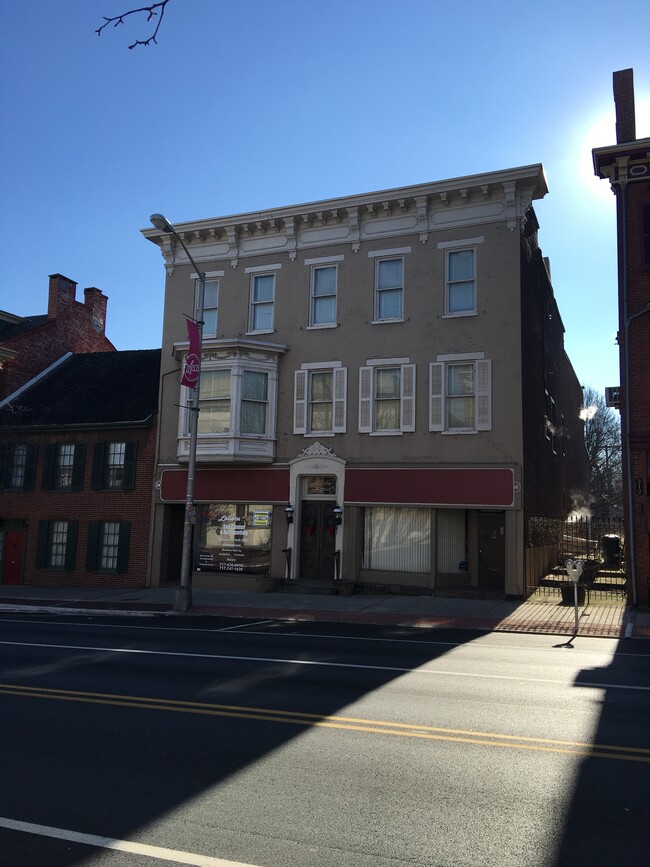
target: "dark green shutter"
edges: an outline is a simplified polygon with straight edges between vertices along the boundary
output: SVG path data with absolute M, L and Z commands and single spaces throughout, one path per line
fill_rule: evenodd
M 106 446 L 106 442 L 97 442 L 94 447 L 93 456 L 92 474 L 91 479 L 91 488 L 95 490 L 100 490 L 105 487 L 104 474 Z
M 38 445 L 34 443 L 27 445 L 26 462 L 23 489 L 26 490 L 33 490 L 35 481 L 36 465 L 38 449 Z
M 9 463 L 8 458 L 10 451 L 10 445 L 3 442 L 0 446 L 0 488 L 4 488 L 6 484 L 6 479 L 8 464 Z
M 53 490 L 54 472 L 57 446 L 53 443 L 48 443 L 45 447 L 44 463 L 43 467 L 42 484 L 42 488 L 45 490 Z
M 135 488 L 136 468 L 137 442 L 127 442 L 125 445 L 125 458 L 123 484 L 123 490 L 130 491 Z
M 97 521 L 89 521 L 88 540 L 86 558 L 86 571 L 90 572 L 97 571 L 98 556 L 101 522 Z
M 40 520 L 38 523 L 36 559 L 36 568 L 42 569 L 47 568 L 47 558 L 49 534 L 49 521 L 45 520 Z
M 119 528 L 119 539 L 118 546 L 117 567 L 116 571 L 119 573 L 124 573 L 128 571 L 128 562 L 130 535 L 130 530 L 131 524 L 127 521 L 121 521 Z
M 76 565 L 76 553 L 78 530 L 78 521 L 67 521 L 67 531 L 65 557 L 65 561 L 64 568 L 68 571 L 74 570 Z
M 74 449 L 74 453 L 72 473 L 72 479 L 71 490 L 78 491 L 83 489 L 85 470 L 85 461 L 86 445 L 82 443 L 83 444 L 75 444 Z

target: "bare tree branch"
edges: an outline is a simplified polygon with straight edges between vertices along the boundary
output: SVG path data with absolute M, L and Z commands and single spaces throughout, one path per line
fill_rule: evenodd
M 591 507 L 595 515 L 609 514 L 616 515 L 622 514 L 622 459 L 620 425 L 619 418 L 612 408 L 607 407 L 604 396 L 591 386 L 584 388 L 583 406 L 581 416 L 584 422 L 585 445 L 589 460 Z
M 160 0 L 160 1 L 144 7 L 136 9 L 132 9 L 116 16 L 108 18 L 104 15 L 104 23 L 95 31 L 99 37 L 103 31 L 110 23 L 115 28 L 124 23 L 124 20 L 127 16 L 139 13 L 147 13 L 147 24 L 154 18 L 158 18 L 156 26 L 152 35 L 145 40 L 137 40 L 128 46 L 129 50 L 139 45 L 147 46 L 152 42 L 157 44 L 156 37 L 161 26 L 165 11 L 165 8 L 169 0 Z

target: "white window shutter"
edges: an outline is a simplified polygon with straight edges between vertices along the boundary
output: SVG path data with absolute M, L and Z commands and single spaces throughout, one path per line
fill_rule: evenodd
M 294 388 L 294 434 L 305 434 L 307 429 L 307 383 L 308 371 L 302 370 L 295 371 Z
M 333 368 L 333 433 L 344 433 L 346 429 L 347 368 Z
M 444 399 L 444 363 L 436 362 L 429 365 L 430 378 L 429 389 L 429 431 L 444 431 L 444 417 L 443 413 Z
M 361 367 L 359 371 L 359 412 L 358 429 L 360 433 L 370 433 L 372 430 L 372 399 L 373 371 L 373 367 Z
M 476 426 L 477 430 L 492 430 L 491 380 L 491 360 L 487 360 L 480 360 L 476 362 Z
M 401 366 L 401 410 L 400 429 L 403 431 L 415 431 L 415 387 L 416 367 L 413 363 Z

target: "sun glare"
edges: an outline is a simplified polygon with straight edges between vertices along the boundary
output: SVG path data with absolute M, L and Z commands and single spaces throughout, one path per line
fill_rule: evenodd
M 597 178 L 593 172 L 592 149 L 616 145 L 615 114 L 613 100 L 609 109 L 591 114 L 576 124 L 576 134 L 571 144 L 577 175 L 586 193 L 601 200 L 613 201 L 612 193 L 608 182 Z M 650 100 L 636 98 L 635 102 L 637 138 L 650 137 Z

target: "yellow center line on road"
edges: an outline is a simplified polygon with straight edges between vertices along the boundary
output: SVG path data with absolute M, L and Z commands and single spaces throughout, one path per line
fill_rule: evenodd
M 160 698 L 56 689 L 0 683 L 0 694 L 36 698 L 106 705 L 135 709 L 171 711 L 184 713 L 290 724 L 308 727 L 345 730 L 432 740 L 544 752 L 559 753 L 588 757 L 614 759 L 650 763 L 650 749 L 646 748 L 549 739 L 492 732 L 486 732 L 332 715 L 321 715 L 313 713 Z

